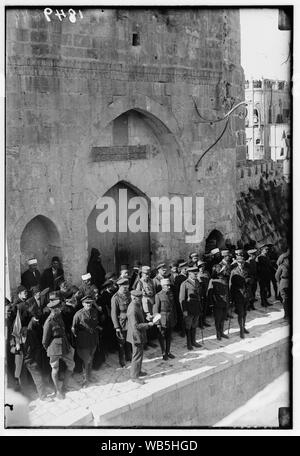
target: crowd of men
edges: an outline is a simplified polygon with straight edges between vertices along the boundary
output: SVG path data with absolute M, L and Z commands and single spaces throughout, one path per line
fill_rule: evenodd
M 140 384 L 144 383 L 143 376 L 147 375 L 142 369 L 143 352 L 150 347 L 160 346 L 164 362 L 176 357 L 171 352 L 172 331 L 176 330 L 184 338 L 188 351 L 202 346 L 197 340 L 197 327 L 201 329 L 203 341 L 203 329 L 208 326 L 207 317 L 213 314 L 217 340 L 228 339 L 229 330 L 225 334 L 224 323 L 237 315 L 241 339 L 249 332 L 246 327 L 247 312 L 255 309 L 258 285 L 261 307 L 268 307 L 272 283 L 275 296 L 283 305 L 285 320 L 290 316 L 289 263 L 289 250 L 278 256 L 272 245 L 268 244 L 258 248 L 221 250 L 214 248 L 209 254 L 200 256 L 197 252 L 191 253 L 187 261 L 183 259 L 167 264 L 162 262 L 153 269 L 136 261 L 131 271 L 128 265 L 121 266 L 119 276 L 114 272 L 106 272 L 102 265 L 100 252 L 93 248 L 81 285 L 77 287 L 66 282 L 59 258 L 53 257 L 49 268 L 40 274 L 36 258 L 28 259 L 28 268 L 22 275 L 16 298 L 11 301 L 6 300 L 7 347 L 7 371 L 14 379 L 16 389 L 22 390 L 24 372 L 32 378 L 41 400 L 49 401 L 56 397 L 63 400 L 74 369 L 82 372 L 82 388 L 93 381 L 92 368 L 99 368 L 108 352 L 118 351 L 120 367 L 125 367 L 127 362 L 131 362 L 131 380 Z M 46 386 L 50 382 L 54 388 L 54 396 L 47 395 Z

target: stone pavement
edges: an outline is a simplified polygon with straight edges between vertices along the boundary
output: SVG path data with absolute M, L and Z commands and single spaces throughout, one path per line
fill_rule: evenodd
M 153 394 L 161 394 L 171 388 L 176 388 L 176 384 L 190 381 L 192 376 L 200 372 L 216 369 L 225 363 L 244 356 L 266 345 L 271 344 L 289 336 L 289 325 L 283 318 L 283 312 L 281 302 L 270 299 L 273 307 L 263 308 L 256 302 L 256 310 L 248 312 L 246 326 L 250 333 L 244 340 L 240 339 L 236 315 L 231 319 L 230 336 L 229 340 L 217 341 L 212 316 L 208 320 L 212 326 L 204 329 L 204 343 L 202 347 L 189 352 L 186 348 L 185 339 L 174 333 L 171 351 L 177 358 L 163 362 L 159 348 L 151 348 L 144 353 L 143 370 L 148 372 L 145 385 L 139 385 L 130 381 L 130 363 L 124 368 L 119 367 L 117 354 L 110 354 L 98 371 L 93 371 L 94 382 L 87 388 L 81 389 L 81 374 L 74 374 L 70 385 L 73 390 L 67 393 L 64 400 L 55 400 L 49 403 L 45 403 L 37 399 L 30 403 L 30 420 L 32 427 L 79 426 L 94 426 L 94 416 L 103 415 L 107 416 L 130 407 L 135 407 L 150 400 Z M 198 327 L 197 334 L 197 341 L 201 344 L 201 331 Z M 225 322 L 226 334 L 229 321 Z

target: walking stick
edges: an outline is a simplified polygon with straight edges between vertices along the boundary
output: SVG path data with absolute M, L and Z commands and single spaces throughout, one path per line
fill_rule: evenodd
M 229 334 L 231 323 L 232 313 L 232 309 L 229 315 L 229 319 L 228 330 L 228 336 Z

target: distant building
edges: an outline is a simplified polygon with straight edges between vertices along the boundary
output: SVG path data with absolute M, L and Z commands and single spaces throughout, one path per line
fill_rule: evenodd
M 247 157 L 250 160 L 264 159 L 281 160 L 289 158 L 290 152 L 290 118 L 291 114 L 290 85 L 287 81 L 278 81 L 266 79 L 245 81 L 245 97 L 248 102 L 247 115 L 245 123 L 246 131 Z

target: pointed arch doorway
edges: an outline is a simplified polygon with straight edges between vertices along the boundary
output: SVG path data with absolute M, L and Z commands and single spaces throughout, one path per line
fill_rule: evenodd
M 139 261 L 145 265 L 150 265 L 151 258 L 150 245 L 150 235 L 149 230 L 146 232 L 137 231 L 133 232 L 128 229 L 125 233 L 119 230 L 120 215 L 118 210 L 120 201 L 120 190 L 126 190 L 127 206 L 128 208 L 128 200 L 135 197 L 143 197 L 148 202 L 147 196 L 138 189 L 127 182 L 121 181 L 108 190 L 103 196 L 113 198 L 116 205 L 116 231 L 112 232 L 108 231 L 104 233 L 100 233 L 97 229 L 96 222 L 97 218 L 101 211 L 95 206 L 89 215 L 87 223 L 88 239 L 88 255 L 93 247 L 100 249 L 102 259 L 102 263 L 106 271 L 112 271 L 119 272 L 121 264 L 128 264 L 131 269 L 135 261 Z M 141 206 L 143 212 L 143 216 L 147 218 L 149 228 L 150 224 L 149 203 Z M 128 209 L 128 218 L 134 210 Z

